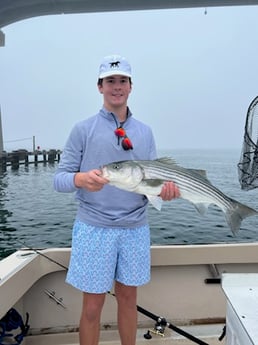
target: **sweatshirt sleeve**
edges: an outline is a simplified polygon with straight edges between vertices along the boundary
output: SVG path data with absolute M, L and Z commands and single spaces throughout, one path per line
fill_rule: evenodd
M 58 168 L 54 176 L 54 189 L 59 192 L 66 192 L 64 193 L 72 192 L 76 192 L 77 188 L 74 183 L 74 178 L 76 173 L 80 171 L 81 162 L 83 149 L 83 144 L 81 132 L 77 124 L 72 130 L 69 136 L 61 156 L 61 159 L 59 163 Z

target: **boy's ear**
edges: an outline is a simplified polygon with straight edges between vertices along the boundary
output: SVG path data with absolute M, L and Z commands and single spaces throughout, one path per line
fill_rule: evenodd
M 102 88 L 102 86 L 101 85 L 97 85 L 98 89 L 101 94 L 103 93 Z

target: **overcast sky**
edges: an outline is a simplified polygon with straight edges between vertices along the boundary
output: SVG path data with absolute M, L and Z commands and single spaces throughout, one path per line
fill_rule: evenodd
M 23 148 L 32 149 L 32 137 L 35 136 L 37 145 L 44 149 L 55 148 L 62 149 L 72 127 L 75 123 L 96 113 L 102 107 L 102 98 L 96 87 L 98 68 L 103 56 L 118 52 L 129 60 L 133 69 L 133 91 L 130 96 L 129 104 L 134 116 L 150 125 L 153 129 L 158 149 L 199 148 L 237 148 L 241 151 L 246 113 L 249 104 L 258 93 L 258 6 L 207 8 L 207 15 L 204 8 L 192 9 L 175 9 L 169 10 L 47 16 L 21 21 L 3 28 L 6 38 L 6 46 L 0 48 L 0 100 L 5 150 Z

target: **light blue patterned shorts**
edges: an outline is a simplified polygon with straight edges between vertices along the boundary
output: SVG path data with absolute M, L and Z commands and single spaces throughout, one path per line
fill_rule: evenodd
M 100 228 L 96 227 L 76 221 L 73 228 L 72 248 L 70 262 L 66 280 L 70 284 L 82 291 L 92 293 L 104 293 L 111 290 L 114 280 L 129 286 L 139 286 L 147 283 L 150 279 L 150 233 L 148 225 L 135 228 Z

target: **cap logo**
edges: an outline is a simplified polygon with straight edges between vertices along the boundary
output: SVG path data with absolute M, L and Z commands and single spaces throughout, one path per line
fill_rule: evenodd
M 103 60 L 99 68 L 99 73 L 98 78 L 101 79 L 111 76 L 115 75 L 126 76 L 126 77 L 131 78 L 131 67 L 128 61 L 124 58 L 119 55 L 113 55 L 109 56 L 106 56 Z
M 117 62 L 111 62 L 110 64 L 110 68 L 119 68 L 120 61 L 115 61 Z

